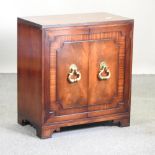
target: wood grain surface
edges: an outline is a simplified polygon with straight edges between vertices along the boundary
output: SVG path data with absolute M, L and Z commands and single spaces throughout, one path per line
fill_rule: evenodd
M 131 89 L 132 57 L 133 20 L 103 13 L 96 14 L 74 15 L 39 17 L 18 19 L 18 122 L 22 125 L 31 124 L 36 128 L 38 137 L 45 138 L 51 137 L 51 136 L 54 131 L 59 131 L 61 127 L 103 121 L 111 121 L 118 122 L 120 126 L 130 126 Z M 76 64 L 81 75 L 81 80 L 75 83 L 71 83 L 67 80 L 70 64 Z M 98 80 L 99 66 L 102 61 L 106 63 L 111 73 L 110 79 L 101 81 L 103 80 Z M 63 21 L 59 20 L 63 18 Z

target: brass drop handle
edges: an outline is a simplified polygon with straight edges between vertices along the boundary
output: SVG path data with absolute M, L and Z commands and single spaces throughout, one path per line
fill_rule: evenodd
M 68 78 L 67 78 L 70 83 L 74 83 L 80 81 L 81 77 L 81 74 L 78 70 L 77 66 L 75 64 L 71 64 L 69 68 L 69 70 L 70 70 L 68 74 Z M 73 76 L 76 76 L 76 78 L 73 78 Z
M 108 80 L 110 78 L 111 74 L 110 69 L 109 71 L 108 67 L 104 61 L 103 60 L 100 64 L 100 69 L 98 75 L 99 80 Z M 104 76 L 102 75 L 104 72 L 105 75 Z

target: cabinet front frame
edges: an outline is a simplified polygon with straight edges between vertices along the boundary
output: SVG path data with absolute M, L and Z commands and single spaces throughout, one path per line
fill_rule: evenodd
M 133 22 L 125 22 L 125 23 L 101 25 L 88 26 L 78 27 L 71 27 L 57 28 L 45 29 L 43 33 L 44 37 L 44 94 L 44 101 L 45 105 L 44 106 L 45 112 L 47 117 L 44 117 L 45 121 L 50 122 L 59 122 L 67 120 L 82 119 L 82 118 L 93 117 L 117 113 L 121 113 L 129 111 L 130 105 L 130 95 L 131 95 L 130 91 L 131 83 L 130 84 L 131 74 L 132 46 L 131 37 L 132 39 L 132 32 Z M 123 89 L 123 96 L 122 101 L 118 101 L 114 98 L 115 103 L 116 101 L 115 107 L 110 107 L 108 108 L 103 105 L 93 106 L 88 107 L 86 106 L 81 108 L 61 110 L 59 106 L 55 106 L 57 102 L 56 103 L 56 51 L 63 46 L 63 43 L 66 42 L 87 41 L 101 39 L 112 39 L 116 42 L 118 42 L 117 35 L 120 35 L 120 37 L 124 43 L 124 60 L 125 66 L 124 70 L 127 70 L 122 74 L 124 74 Z M 118 33 L 114 36 L 112 33 Z M 120 39 L 118 43 L 121 43 Z M 53 63 L 51 67 L 51 62 Z M 55 79 L 51 81 L 50 79 Z M 53 77 L 49 76 L 52 75 Z

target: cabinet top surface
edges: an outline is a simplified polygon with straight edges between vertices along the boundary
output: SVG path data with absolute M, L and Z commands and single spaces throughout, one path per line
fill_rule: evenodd
M 119 21 L 130 20 L 129 18 L 123 17 L 120 16 L 102 12 L 103 13 L 94 13 L 76 14 L 71 14 L 57 15 L 39 16 L 26 17 L 18 18 L 32 23 L 33 23 L 42 27 L 51 27 L 67 25 L 77 25 L 90 24 L 101 23 L 113 21 Z

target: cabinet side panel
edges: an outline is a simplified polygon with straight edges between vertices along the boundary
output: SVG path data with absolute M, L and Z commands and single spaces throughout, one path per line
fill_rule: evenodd
M 42 33 L 41 29 L 25 24 L 23 24 L 19 19 L 18 21 L 18 79 L 17 77 L 18 83 L 18 121 L 22 121 L 25 120 L 36 126 L 39 126 L 41 122 L 41 113 L 42 93 L 42 56 L 41 58 L 42 50 Z
M 125 64 L 126 68 L 124 69 L 126 69 L 125 76 L 125 86 L 124 90 L 125 90 L 124 96 L 127 107 L 127 110 L 130 114 L 131 102 L 131 92 L 132 76 L 132 63 L 133 47 L 133 36 L 134 26 L 134 22 L 133 20 L 130 24 L 129 22 L 128 28 L 126 34 L 126 53 Z

